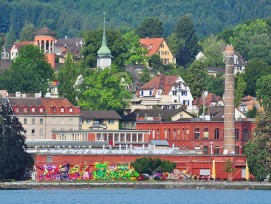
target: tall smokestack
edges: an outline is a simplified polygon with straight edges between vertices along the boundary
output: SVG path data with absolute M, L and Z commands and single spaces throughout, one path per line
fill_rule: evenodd
M 224 154 L 230 154 L 228 153 L 234 154 L 235 152 L 235 115 L 234 94 L 234 47 L 232 46 L 227 45 L 225 49 L 225 80 L 224 101 L 225 104 L 224 109 Z

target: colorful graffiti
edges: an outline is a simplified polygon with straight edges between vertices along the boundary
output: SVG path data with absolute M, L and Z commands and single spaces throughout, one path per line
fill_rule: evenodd
M 36 166 L 38 180 L 67 180 L 71 181 L 76 180 L 136 180 L 141 175 L 131 167 L 129 163 L 124 163 L 110 164 L 107 162 L 102 163 L 96 162 L 92 170 L 90 165 L 85 164 L 81 165 L 72 165 L 68 164 L 57 166 L 53 164 L 46 164 L 42 166 Z

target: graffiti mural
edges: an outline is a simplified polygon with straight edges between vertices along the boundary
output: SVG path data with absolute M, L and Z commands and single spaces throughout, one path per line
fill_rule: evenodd
M 53 164 L 46 164 L 42 166 L 36 166 L 37 174 L 37 180 L 67 180 L 71 181 L 80 180 L 136 180 L 141 175 L 137 172 L 131 167 L 129 163 L 124 163 L 110 164 L 107 162 L 102 163 L 96 162 L 93 167 L 90 165 L 84 164 L 72 165 L 68 164 L 57 166 Z

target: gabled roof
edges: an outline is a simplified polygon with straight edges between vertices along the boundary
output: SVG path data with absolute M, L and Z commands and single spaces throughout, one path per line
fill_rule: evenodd
M 164 40 L 164 38 L 142 38 L 141 37 L 140 42 L 148 51 L 147 56 L 153 56 L 151 55 L 156 54 L 160 47 L 160 46 Z
M 211 106 L 208 111 L 211 118 L 223 118 L 224 114 L 224 106 Z
M 116 119 L 120 120 L 121 118 L 121 117 L 117 112 L 113 110 L 109 111 L 95 111 L 89 110 L 87 111 L 81 111 L 82 118 L 83 120 L 90 119 Z
M 53 36 L 56 35 L 53 31 L 52 31 L 46 26 L 43 27 L 35 32 L 33 33 L 36 35 L 52 35 L 50 36 L 54 35 Z
M 205 105 L 206 107 L 210 107 L 211 103 L 213 102 L 217 102 L 222 101 L 222 98 L 213 93 L 208 93 L 208 94 L 205 98 Z M 203 105 L 203 96 L 202 96 L 198 98 L 197 98 L 193 101 L 193 105 L 197 105 L 195 106 L 200 107 Z
M 172 87 L 175 83 L 178 78 L 178 76 L 166 76 L 163 74 L 159 74 L 152 79 L 141 87 L 140 86 L 140 90 L 156 90 L 153 92 L 153 96 L 154 94 L 155 96 L 157 89 L 162 89 L 162 94 L 164 95 L 168 95 Z
M 42 98 L 41 97 L 43 106 L 45 109 L 46 113 L 50 115 L 67 114 L 69 112 L 69 114 L 74 115 L 80 114 L 80 108 L 76 107 L 74 107 L 72 103 L 66 99 L 64 98 Z M 62 113 L 59 108 L 62 107 L 68 108 L 72 107 L 73 108 L 73 112 L 71 114 L 68 110 L 67 112 L 66 109 L 64 113 Z M 56 107 L 57 108 L 56 112 L 52 112 L 51 109 L 52 107 Z
M 243 58 L 239 52 L 235 51 L 234 53 L 238 58 L 238 65 L 245 66 L 247 65 Z
M 180 112 L 185 112 L 193 117 L 191 114 L 182 108 L 178 108 L 180 109 L 137 109 L 123 117 L 122 120 L 123 121 L 136 121 L 137 117 L 143 117 L 147 116 L 150 117 L 156 117 L 160 116 L 162 121 L 166 121 L 167 120 L 176 114 Z
M 14 113 L 16 114 L 23 115 L 27 115 L 31 114 L 32 115 L 36 115 L 41 114 L 37 111 L 35 112 L 27 111 L 29 112 L 24 112 L 22 108 L 23 107 L 29 107 L 27 108 L 34 107 L 43 107 L 42 101 L 41 98 L 12 98 L 12 97 L 8 99 L 12 107 L 20 107 L 19 112 Z
M 25 41 L 21 42 L 17 42 L 12 45 L 16 45 L 14 46 L 17 48 L 18 52 L 23 46 L 28 45 L 32 45 L 35 43 L 32 41 Z

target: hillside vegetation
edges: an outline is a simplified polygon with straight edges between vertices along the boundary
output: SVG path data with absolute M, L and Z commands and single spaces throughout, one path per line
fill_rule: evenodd
M 144 18 L 154 16 L 159 17 L 164 24 L 164 35 L 167 36 L 171 33 L 174 26 L 179 17 L 187 14 L 193 19 L 198 35 L 201 38 L 213 33 L 217 33 L 221 31 L 225 28 L 231 27 L 249 19 L 258 18 L 270 18 L 271 3 L 270 0 L 203 0 L 125 0 L 127 1 L 119 0 L 49 0 L 1 0 L 0 5 L 0 33 L 6 33 L 11 25 L 14 27 L 16 36 L 18 37 L 21 29 L 25 23 L 32 23 L 37 29 L 45 24 L 55 31 L 56 31 L 59 37 L 66 35 L 71 36 L 78 36 L 82 30 L 92 30 L 101 27 L 102 23 L 103 12 L 105 12 L 108 19 L 108 27 L 115 29 L 122 29 L 126 30 L 130 28 L 135 28 L 141 23 Z

